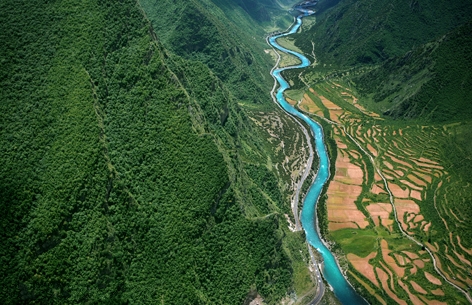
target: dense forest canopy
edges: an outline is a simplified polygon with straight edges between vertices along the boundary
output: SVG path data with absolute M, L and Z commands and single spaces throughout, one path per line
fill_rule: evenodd
M 0 58 L 1 156 L 0 175 L 1 237 L 0 258 L 1 280 L 0 299 L 2 304 L 35 303 L 73 304 L 85 303 L 182 304 L 241 304 L 249 294 L 260 293 L 269 303 L 281 299 L 292 287 L 292 268 L 287 252 L 283 248 L 279 214 L 251 219 L 245 215 L 245 204 L 258 202 L 262 216 L 269 201 L 282 206 L 282 196 L 277 177 L 254 160 L 245 165 L 241 163 L 239 137 L 251 136 L 257 144 L 256 134 L 245 130 L 250 127 L 244 111 L 238 108 L 238 100 L 273 107 L 268 92 L 270 80 L 265 70 L 270 63 L 265 59 L 256 64 L 258 54 L 241 39 L 234 41 L 220 35 L 234 29 L 224 28 L 198 0 L 187 3 L 199 8 L 182 12 L 190 23 L 206 18 L 200 24 L 178 23 L 168 36 L 161 35 L 159 25 L 151 25 L 140 4 L 132 0 L 114 1 L 101 0 L 75 1 L 7 1 L 0 2 Z M 242 199 L 247 179 L 254 181 L 251 191 Z M 194 32 L 203 23 L 203 31 Z M 264 10 L 263 3 L 255 5 Z M 253 16 L 264 19 L 265 14 Z

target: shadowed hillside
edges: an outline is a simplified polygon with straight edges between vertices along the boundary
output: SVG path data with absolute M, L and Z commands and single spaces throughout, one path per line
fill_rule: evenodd
M 158 36 L 166 48 L 185 59 L 203 63 L 211 69 L 215 75 L 225 83 L 237 99 L 261 104 L 270 100 L 269 92 L 264 89 L 272 84 L 272 79 L 268 73 L 272 64 L 270 57 L 264 54 L 263 49 L 267 47 L 263 38 L 265 33 L 257 23 L 258 18 L 253 19 L 241 8 L 248 9 L 243 3 L 228 1 L 214 3 L 208 0 L 174 1 L 170 2 L 162 1 L 143 0 L 140 1 Z M 251 1 L 252 6 L 264 7 L 256 1 Z
M 400 56 L 411 49 L 440 37 L 469 20 L 472 12 L 472 5 L 466 1 L 448 1 L 444 0 L 433 2 L 415 0 L 411 1 L 387 0 L 376 1 L 370 0 L 343 0 L 329 9 L 321 9 L 317 17 L 317 24 L 306 33 L 298 38 L 296 45 L 307 50 L 311 50 L 311 41 L 316 42 L 315 51 L 322 62 L 339 66 L 378 63 L 392 56 Z M 337 2 L 333 0 L 325 0 L 320 3 L 321 8 Z

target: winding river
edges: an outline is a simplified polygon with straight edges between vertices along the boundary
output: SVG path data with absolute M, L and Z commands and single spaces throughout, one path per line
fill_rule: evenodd
M 290 69 L 303 68 L 310 65 L 310 61 L 303 55 L 283 47 L 276 42 L 277 38 L 289 35 L 297 32 L 302 23 L 302 17 L 309 15 L 305 11 L 304 15 L 297 17 L 294 24 L 288 32 L 270 37 L 268 40 L 273 47 L 283 52 L 291 54 L 300 59 L 301 64 L 288 67 L 273 69 L 271 73 L 278 83 L 279 87 L 275 95 L 276 100 L 285 111 L 302 120 L 310 127 L 314 139 L 315 149 L 319 159 L 319 166 L 317 175 L 304 200 L 301 216 L 301 222 L 306 234 L 307 241 L 322 255 L 324 261 L 324 265 L 322 269 L 323 276 L 331 287 L 337 298 L 344 304 L 354 305 L 367 303 L 361 296 L 356 293 L 343 275 L 335 258 L 322 241 L 318 233 L 316 221 L 316 204 L 320 196 L 321 192 L 329 177 L 329 159 L 324 141 L 323 130 L 321 126 L 304 114 L 298 111 L 285 100 L 283 92 L 290 87 L 286 80 L 281 75 L 282 71 Z

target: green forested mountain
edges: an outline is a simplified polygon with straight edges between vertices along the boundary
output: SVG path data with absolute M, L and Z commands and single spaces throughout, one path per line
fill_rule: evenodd
M 397 118 L 417 118 L 434 122 L 468 119 L 472 118 L 471 102 L 472 78 L 472 29 L 472 20 L 429 43 L 422 45 L 403 55 L 390 58 L 373 70 L 354 80 L 359 84 L 360 90 L 377 102 L 377 106 L 387 110 L 385 114 Z
M 393 56 L 400 56 L 417 46 L 427 43 L 451 31 L 470 19 L 472 11 L 472 5 L 467 1 L 450 1 L 442 0 L 433 2 L 420 0 L 407 1 L 395 0 L 391 1 L 383 0 L 378 1 L 368 0 L 342 0 L 334 6 L 328 9 L 321 9 L 318 14 L 317 25 L 310 30 L 297 40 L 297 45 L 307 50 L 312 48 L 311 41 L 315 42 L 315 51 L 318 55 L 319 60 L 338 66 L 352 65 L 366 63 L 377 63 Z M 326 5 L 336 1 L 326 0 L 320 2 L 321 8 Z
M 271 22 L 274 15 L 280 15 L 280 5 L 288 6 L 292 5 L 297 1 L 285 0 L 278 1 L 268 0 L 260 0 L 256 1 L 248 0 L 234 0 L 230 1 L 216 0 L 212 0 L 212 2 L 222 9 L 227 14 L 233 14 L 236 12 L 230 12 L 232 11 L 240 9 L 244 10 L 250 18 L 259 23 L 267 22 Z
M 297 36 L 295 44 L 309 54 L 314 50 L 319 64 L 316 69 L 330 75 L 352 75 L 351 79 L 365 96 L 376 102 L 373 106 L 376 110 L 396 118 L 419 118 L 440 121 L 455 119 L 470 118 L 469 97 L 471 77 L 470 57 L 471 51 L 470 26 L 472 10 L 472 3 L 465 1 L 400 1 L 343 0 L 339 1 L 321 1 L 317 15 L 317 24 Z
M 237 99 L 261 104 L 271 98 L 266 88 L 272 84 L 272 77 L 267 72 L 271 67 L 270 57 L 264 56 L 263 48 L 267 48 L 264 39 L 264 33 L 258 23 L 259 16 L 254 16 L 255 20 L 243 10 L 244 2 L 222 1 L 199 0 L 185 1 L 164 1 L 142 0 L 142 4 L 147 16 L 151 21 L 155 31 L 166 48 L 185 59 L 190 61 L 201 62 L 210 68 L 215 75 L 225 83 Z M 266 11 L 264 7 L 255 0 L 252 6 L 257 6 Z
M 84 1 L 6 1 L 0 2 L 0 87 L 0 148 L 1 152 L 0 179 L 1 233 L 0 262 L 1 278 L 0 299 L 2 304 L 35 303 L 46 304 L 241 304 L 248 295 L 261 294 L 269 304 L 281 299 L 292 288 L 292 269 L 287 250 L 282 245 L 281 215 L 273 212 L 266 217 L 249 218 L 245 211 L 247 204 L 258 205 L 261 217 L 268 211 L 269 202 L 281 211 L 287 210 L 282 201 L 287 196 L 279 186 L 278 177 L 255 159 L 242 159 L 241 138 L 252 143 L 265 162 L 264 143 L 251 128 L 244 110 L 237 103 L 244 102 L 271 109 L 269 63 L 261 54 L 262 46 L 249 45 L 248 35 L 263 31 L 235 29 L 209 1 L 184 1 L 166 6 L 167 11 L 152 11 L 163 2 L 90 0 Z M 259 8 L 255 15 L 244 15 L 249 1 L 234 2 L 242 21 L 256 25 L 266 21 L 276 6 L 268 6 L 271 2 L 251 2 Z M 249 191 L 247 181 L 253 181 Z

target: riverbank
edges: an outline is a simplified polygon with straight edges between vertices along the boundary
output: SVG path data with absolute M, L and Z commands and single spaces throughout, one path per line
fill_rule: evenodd
M 307 240 L 323 257 L 325 267 L 323 271 L 323 275 L 340 301 L 345 304 L 366 304 L 365 300 L 356 293 L 353 288 L 348 282 L 340 270 L 337 262 L 334 257 L 324 243 L 319 235 L 316 223 L 316 204 L 319 199 L 322 190 L 328 180 L 330 169 L 329 159 L 324 141 L 323 127 L 304 114 L 300 112 L 287 102 L 284 96 L 284 91 L 291 87 L 281 74 L 284 70 L 302 68 L 309 66 L 311 62 L 304 56 L 294 51 L 284 48 L 277 43 L 277 38 L 283 37 L 297 32 L 301 25 L 303 16 L 296 17 L 296 22 L 289 32 L 272 36 L 267 39 L 271 46 L 281 51 L 295 56 L 300 59 L 301 64 L 295 66 L 280 68 L 275 67 L 270 71 L 276 82 L 271 92 L 273 96 L 278 103 L 285 111 L 301 120 L 309 126 L 314 142 L 314 146 L 317 154 L 320 160 L 316 176 L 304 200 L 303 209 L 301 215 L 301 222 L 306 234 Z M 279 85 L 277 91 L 277 82 Z

